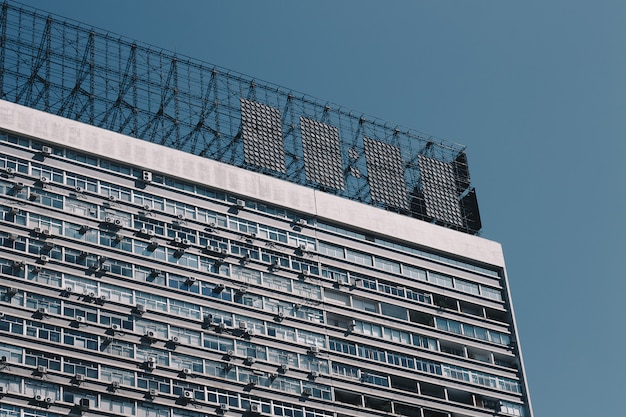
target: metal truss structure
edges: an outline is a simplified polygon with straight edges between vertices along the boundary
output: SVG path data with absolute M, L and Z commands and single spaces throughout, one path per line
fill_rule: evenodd
M 5 100 L 204 157 L 220 161 L 473 234 L 481 229 L 475 193 L 471 186 L 464 148 L 382 122 L 322 101 L 209 64 L 77 24 L 4 2 L 0 11 L 0 97 Z

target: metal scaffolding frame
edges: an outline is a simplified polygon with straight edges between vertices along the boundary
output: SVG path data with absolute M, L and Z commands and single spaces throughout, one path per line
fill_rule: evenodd
M 206 63 L 91 28 L 79 23 L 44 14 L 40 11 L 3 2 L 0 11 L 0 97 L 5 100 L 134 137 L 332 193 L 347 198 L 473 234 L 480 230 L 480 220 L 463 147 L 410 130 L 403 129 L 330 103 Z M 282 123 L 282 136 L 285 153 L 284 170 L 276 170 L 250 162 L 260 159 L 246 157 L 244 146 L 247 139 L 242 128 L 241 99 L 278 109 Z M 343 178 L 319 183 L 310 178 L 327 178 L 329 174 L 307 176 L 302 137 L 302 117 L 338 130 Z M 453 222 L 432 215 L 440 210 L 428 206 L 421 179 L 418 154 L 449 164 L 456 177 L 456 195 L 463 221 Z M 382 165 L 365 152 L 364 142 L 373 140 L 397 149 L 405 175 L 394 183 L 392 176 L 368 175 L 368 167 Z M 383 185 L 375 177 L 391 181 L 389 190 L 406 189 L 406 194 L 385 196 Z

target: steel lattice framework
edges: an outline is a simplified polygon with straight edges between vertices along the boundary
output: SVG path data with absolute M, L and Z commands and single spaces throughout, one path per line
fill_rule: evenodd
M 5 100 L 162 145 L 266 174 L 466 232 L 477 233 L 481 228 L 474 190 L 470 185 L 464 148 L 413 131 L 390 126 L 386 123 L 302 94 L 203 62 L 169 52 L 26 8 L 4 2 L 0 12 L 0 97 Z M 421 181 L 424 174 L 436 178 L 428 159 L 450 165 L 445 169 L 454 173 L 454 188 L 435 189 L 442 181 Z M 268 164 L 265 156 L 250 154 L 263 148 L 266 139 L 275 149 L 277 137 L 284 150 L 284 161 Z M 312 161 L 312 154 L 323 159 Z M 249 114 L 241 113 L 250 107 Z

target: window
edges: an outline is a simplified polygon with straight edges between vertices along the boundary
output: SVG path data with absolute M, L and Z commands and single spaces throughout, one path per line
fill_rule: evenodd
M 374 258 L 375 262 L 375 267 L 376 267 L 385 271 L 398 274 L 400 273 L 400 264 L 397 262 L 386 259 L 376 257 Z
M 345 258 L 344 248 L 343 247 L 324 242 L 319 242 L 318 249 L 319 253 L 322 254 L 337 258 Z
M 349 249 L 346 249 L 346 259 L 361 265 L 372 266 L 372 257 L 368 254 L 353 250 Z

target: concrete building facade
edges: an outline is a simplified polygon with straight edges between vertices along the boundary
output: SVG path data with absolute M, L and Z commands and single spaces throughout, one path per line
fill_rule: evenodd
M 494 415 L 531 416 L 501 247 L 495 242 L 383 210 L 289 182 L 164 147 L 7 102 L 0 102 L 1 240 L 0 327 L 2 415 L 68 415 L 202 416 L 206 415 L 359 416 L 481 417 Z

